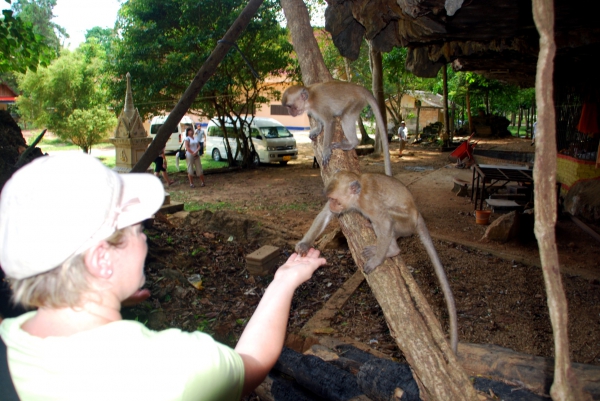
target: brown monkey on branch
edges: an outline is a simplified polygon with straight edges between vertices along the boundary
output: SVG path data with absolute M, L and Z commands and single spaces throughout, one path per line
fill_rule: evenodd
M 347 171 L 338 171 L 326 186 L 325 192 L 328 202 L 313 222 L 309 230 L 295 247 L 296 252 L 302 255 L 306 254 L 315 240 L 323 231 L 333 215 L 354 211 L 358 212 L 369 219 L 377 238 L 376 246 L 368 246 L 363 251 L 363 256 L 368 259 L 364 267 L 364 272 L 369 274 L 388 257 L 393 257 L 401 253 L 396 240 L 400 237 L 405 237 L 417 233 L 429 256 L 443 291 L 449 313 L 451 348 L 456 354 L 457 348 L 457 319 L 455 303 L 446 275 L 427 228 L 410 192 L 399 180 L 379 174 L 358 174 Z
M 355 148 L 359 142 L 356 133 L 356 123 L 359 116 L 364 107 L 369 104 L 376 118 L 379 133 L 383 147 L 385 171 L 388 176 L 392 175 L 386 129 L 386 124 L 381 113 L 376 100 L 368 90 L 361 86 L 351 83 L 339 81 L 331 81 L 307 86 L 296 85 L 287 88 L 282 95 L 282 104 L 287 107 L 290 115 L 299 116 L 305 112 L 316 121 L 317 126 L 310 131 L 309 136 L 313 142 L 324 129 L 323 148 L 323 165 L 327 166 L 333 149 L 351 150 Z M 332 143 L 333 134 L 335 129 L 335 117 L 340 117 L 342 128 L 346 138 L 341 142 Z

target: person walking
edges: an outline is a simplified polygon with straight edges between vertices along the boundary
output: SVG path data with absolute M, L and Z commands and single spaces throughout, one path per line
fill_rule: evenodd
M 402 121 L 399 128 L 398 129 L 398 136 L 400 144 L 398 157 L 402 157 L 403 155 L 403 150 L 405 149 L 408 139 L 408 130 L 405 124 L 405 121 Z
M 154 160 L 155 166 L 154 174 L 158 178 L 161 172 L 166 184 L 169 186 L 174 185 L 175 181 L 169 179 L 167 171 L 167 161 L 165 153 L 165 148 L 163 148 L 159 156 Z
M 200 144 L 197 137 L 195 139 L 192 128 L 188 127 L 186 130 L 186 136 L 184 140 L 186 152 L 187 171 L 190 187 L 194 189 L 193 177 L 194 179 L 194 170 L 200 181 L 200 186 L 203 187 L 205 186 L 205 181 L 201 163 L 200 158 Z

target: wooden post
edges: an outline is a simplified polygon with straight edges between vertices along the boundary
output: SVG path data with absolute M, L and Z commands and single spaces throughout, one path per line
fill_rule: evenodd
M 555 228 L 557 216 L 556 177 L 557 157 L 555 115 L 553 88 L 554 59 L 556 48 L 554 37 L 554 3 L 546 0 L 533 0 L 533 14 L 535 23 L 540 35 L 536 79 L 536 98 L 539 109 L 539 116 L 535 143 L 536 151 L 536 159 L 534 167 L 534 198 L 535 223 L 534 230 L 538 243 L 554 340 L 555 351 L 554 380 L 550 393 L 553 400 L 578 401 L 591 400 L 591 396 L 582 389 L 573 370 L 569 355 L 567 302 L 561 279 L 555 234 Z

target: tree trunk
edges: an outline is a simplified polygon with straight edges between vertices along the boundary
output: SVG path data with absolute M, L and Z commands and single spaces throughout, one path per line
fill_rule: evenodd
M 415 135 L 415 139 L 418 139 L 419 137 L 419 132 L 420 114 L 421 106 L 422 104 L 420 100 L 415 100 L 415 106 L 417 110 Z
M 400 257 L 387 260 L 366 278 L 377 300 L 381 306 L 392 334 L 413 370 L 424 400 L 476 400 L 477 396 L 466 374 L 458 362 L 442 332 L 440 325 L 409 271 Z M 280 0 L 292 37 L 292 41 L 299 60 L 304 82 L 308 84 L 331 80 L 331 76 L 325 67 L 310 25 L 305 3 L 300 0 Z M 373 231 L 366 219 L 356 213 L 348 213 L 340 218 L 340 224 L 348 242 L 357 265 L 361 270 L 365 262 L 362 252 L 365 247 L 376 242 Z M 337 170 L 347 170 L 359 172 L 359 164 L 355 151 L 344 151 L 335 149 L 328 165 L 325 169 L 321 164 L 321 176 L 327 182 Z M 322 134 L 313 145 L 317 159 L 322 160 Z M 334 140 L 340 140 L 343 134 L 338 122 Z
M 202 66 L 176 105 L 168 116 L 165 122 L 159 130 L 155 138 L 141 158 L 132 169 L 131 172 L 145 172 L 151 164 L 165 146 L 176 126 L 188 110 L 205 84 L 215 72 L 218 66 L 249 23 L 264 0 L 249 0 L 247 5 L 217 45 L 209 57 Z
M 526 108 L 525 111 L 524 115 L 525 117 L 525 138 L 528 139 L 530 138 L 529 133 L 530 133 L 529 128 L 530 125 L 529 122 L 530 108 Z
M 450 118 L 448 104 L 448 93 L 447 64 L 442 68 L 443 78 L 443 95 L 444 117 L 444 128 L 446 136 L 445 137 L 445 145 L 448 146 L 451 140 L 450 129 Z
M 466 102 L 467 114 L 469 129 L 469 134 L 473 134 L 474 130 L 474 126 L 473 126 L 471 110 L 470 101 L 470 94 L 469 87 L 467 84 L 466 97 Z
M 363 122 L 362 117 L 358 116 L 358 127 L 361 134 L 361 140 L 360 145 L 367 145 L 374 144 L 374 140 L 368 136 L 368 135 Z
M 555 369 L 554 380 L 550 393 L 553 400 L 591 400 L 590 394 L 585 393 L 579 383 L 571 365 L 569 354 L 568 331 L 568 314 L 566 298 L 561 280 L 555 234 L 555 228 L 557 212 L 556 183 L 557 150 L 555 137 L 556 133 L 553 94 L 553 70 L 556 47 L 554 40 L 554 3 L 543 0 L 533 0 L 533 12 L 534 20 L 540 36 L 540 47 L 537 66 L 536 81 L 536 98 L 539 109 L 538 131 L 535 142 L 536 150 L 536 162 L 534 166 L 535 198 L 534 202 L 535 220 L 534 229 L 540 251 L 540 256 L 547 295 L 550 318 L 553 330 L 555 353 Z
M 520 130 L 522 121 L 523 111 L 522 107 L 519 107 L 519 114 L 517 130 L 517 137 L 520 137 Z
M 375 98 L 376 99 L 384 121 L 387 121 L 384 92 L 383 87 L 383 76 L 382 57 L 381 52 L 375 51 L 369 41 L 369 47 L 370 51 L 369 56 L 371 62 L 372 82 L 372 91 Z M 383 138 L 376 131 L 375 138 L 374 154 L 381 154 L 383 150 L 382 142 Z M 383 132 L 383 135 L 387 135 L 387 126 L 382 127 L 377 127 L 378 131 Z

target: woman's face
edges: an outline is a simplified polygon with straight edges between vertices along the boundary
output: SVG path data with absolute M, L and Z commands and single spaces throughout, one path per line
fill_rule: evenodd
M 193 135 L 193 130 L 191 128 L 187 128 L 186 131 L 186 136 L 188 137 L 192 137 Z

